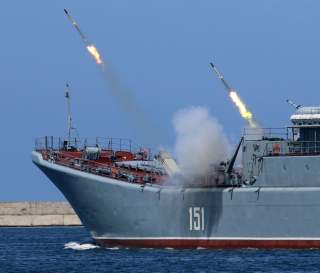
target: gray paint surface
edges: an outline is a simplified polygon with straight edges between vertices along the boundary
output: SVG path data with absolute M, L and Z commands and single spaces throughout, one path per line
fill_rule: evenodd
M 65 196 L 94 238 L 195 238 L 252 238 L 320 238 L 320 192 L 318 170 L 319 157 L 305 158 L 300 157 L 276 158 L 273 162 L 272 158 L 263 157 L 259 167 L 253 165 L 258 180 L 252 185 L 233 188 L 185 188 L 169 186 L 165 187 L 154 185 L 140 185 L 124 182 L 79 171 L 42 160 L 41 154 L 33 151 L 33 161 L 51 180 Z M 301 161 L 306 162 L 310 161 L 312 168 L 311 174 L 304 177 L 282 174 L 280 162 L 288 165 L 292 172 L 300 170 Z M 194 227 L 194 222 L 201 225 L 198 231 Z M 203 214 L 199 215 L 198 210 L 203 209 Z

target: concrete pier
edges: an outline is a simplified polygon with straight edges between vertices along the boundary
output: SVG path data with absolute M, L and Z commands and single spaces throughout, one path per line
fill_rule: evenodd
M 80 220 L 68 202 L 42 202 L 0 202 L 0 227 L 14 227 L 51 226 L 77 226 L 82 225 Z

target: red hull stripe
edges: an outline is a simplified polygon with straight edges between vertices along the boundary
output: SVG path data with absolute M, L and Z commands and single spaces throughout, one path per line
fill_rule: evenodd
M 249 248 L 274 249 L 299 249 L 320 248 L 320 240 L 314 240 L 310 239 L 306 240 L 301 239 L 297 240 L 288 240 L 284 239 L 278 240 L 257 240 L 243 239 L 239 240 L 235 239 L 231 239 L 223 240 L 225 239 L 213 240 L 204 240 L 190 239 L 186 240 L 180 239 L 109 239 L 95 238 L 95 240 L 99 245 L 106 246 L 138 247 L 149 248 L 197 248 L 199 247 L 217 249 L 226 249 Z

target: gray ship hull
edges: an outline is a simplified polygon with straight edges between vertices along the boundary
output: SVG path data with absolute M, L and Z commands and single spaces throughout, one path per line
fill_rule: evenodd
M 245 247 L 264 248 L 320 248 L 320 189 L 316 187 L 271 187 L 205 188 L 184 188 L 168 186 L 150 185 L 141 186 L 137 184 L 118 181 L 107 177 L 103 177 L 62 166 L 43 160 L 40 153 L 33 152 L 33 161 L 49 178 L 63 194 L 70 203 L 93 238 L 98 243 L 104 245 L 118 245 L 140 247 L 159 247 L 192 248 L 196 247 L 217 248 L 241 248 Z

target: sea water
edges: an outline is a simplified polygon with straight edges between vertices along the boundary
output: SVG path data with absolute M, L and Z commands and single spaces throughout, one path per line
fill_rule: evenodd
M 100 247 L 94 244 L 85 228 L 65 227 L 67 228 L 0 228 L 0 273 L 13 272 L 91 272 L 95 273 L 102 272 L 194 272 L 198 273 L 207 272 L 320 272 L 320 250 L 259 250 L 255 249 L 223 250 L 195 249 L 191 250 L 157 249 L 106 248 Z

